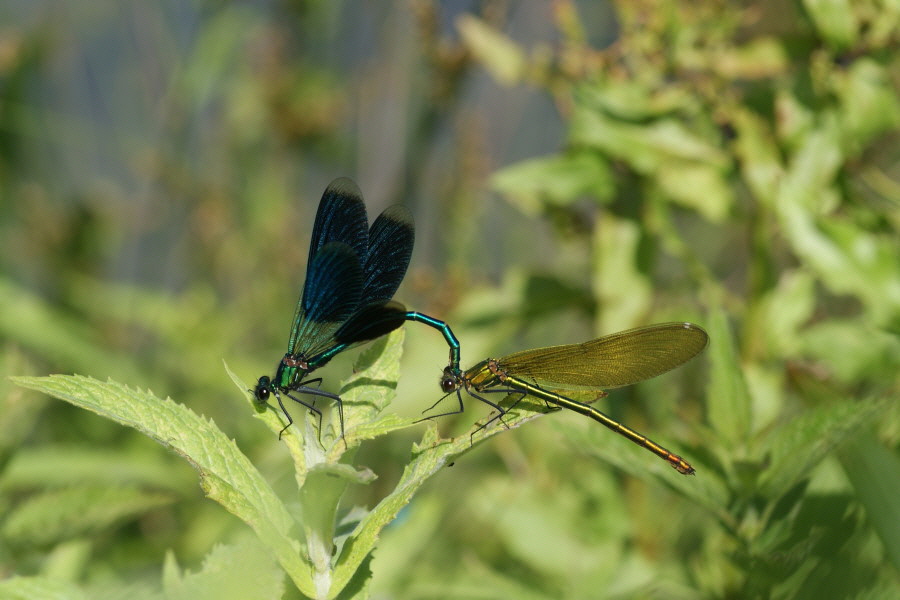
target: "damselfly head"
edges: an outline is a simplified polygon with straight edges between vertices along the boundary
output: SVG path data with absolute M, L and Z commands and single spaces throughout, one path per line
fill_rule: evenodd
M 447 366 L 443 371 L 440 381 L 441 390 L 445 393 L 450 393 L 460 388 L 462 384 L 460 375 L 453 370 L 451 366 Z
M 254 391 L 254 395 L 257 401 L 261 404 L 265 404 L 270 396 L 270 392 L 271 382 L 269 376 L 261 376 L 258 381 Z

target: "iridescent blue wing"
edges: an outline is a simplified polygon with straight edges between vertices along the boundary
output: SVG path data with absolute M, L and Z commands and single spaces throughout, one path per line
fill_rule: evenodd
M 369 231 L 369 247 L 365 258 L 363 269 L 364 282 L 362 304 L 385 302 L 391 299 L 405 276 L 414 245 L 414 227 L 412 215 L 404 205 L 392 205 L 380 214 Z
M 295 355 L 312 356 L 320 353 L 335 344 L 333 337 L 342 324 L 359 309 L 363 286 L 362 271 L 356 251 L 346 244 L 339 242 L 328 242 L 310 259 L 302 294 L 294 319 L 288 352 Z
M 376 339 L 398 328 L 405 322 L 407 313 L 406 308 L 401 303 L 394 301 L 368 303 L 363 306 L 340 327 L 334 336 L 335 340 L 345 347 L 351 345 Z
M 330 242 L 341 242 L 354 250 L 361 264 L 364 260 L 368 252 L 369 239 L 367 215 L 360 188 L 349 178 L 338 178 L 331 182 L 324 192 L 319 205 L 312 233 L 308 262 L 311 262 L 321 249 Z
M 340 327 L 333 335 L 333 345 L 319 353 L 308 357 L 309 371 L 321 367 L 337 354 L 355 345 L 373 340 L 386 334 L 398 328 L 405 322 L 407 313 L 405 308 L 402 304 L 392 301 L 371 303 L 363 306 Z

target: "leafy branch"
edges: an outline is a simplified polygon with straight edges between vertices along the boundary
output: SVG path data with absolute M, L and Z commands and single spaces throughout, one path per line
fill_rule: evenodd
M 475 441 L 482 441 L 506 429 L 502 426 L 488 428 L 474 440 L 467 434 L 454 439 L 441 439 L 435 425 L 430 423 L 421 442 L 413 447 L 412 457 L 395 489 L 379 502 L 371 511 L 359 517 L 350 535 L 338 538 L 335 532 L 340 501 L 349 484 L 365 484 L 376 478 L 368 468 L 356 468 L 350 465 L 361 442 L 414 425 L 417 419 L 401 418 L 386 411 L 398 380 L 403 337 L 402 330 L 378 341 L 359 357 L 354 374 L 342 385 L 341 396 L 345 403 L 346 435 L 341 439 L 334 423 L 327 422 L 320 438 L 313 426 L 314 419 L 298 419 L 282 438 L 294 462 L 299 503 L 281 500 L 255 466 L 230 438 L 211 421 L 169 398 L 165 398 L 112 381 L 103 382 L 83 376 L 14 377 L 16 384 L 50 395 L 139 431 L 182 456 L 198 471 L 203 492 L 251 527 L 259 540 L 304 595 L 316 598 L 335 598 L 345 590 L 369 558 L 382 529 L 391 522 L 424 483 L 451 460 L 470 449 Z M 249 392 L 244 392 L 249 404 L 257 409 L 256 414 L 275 434 L 283 427 L 281 412 L 270 406 L 260 411 Z M 504 419 L 509 427 L 515 427 L 541 414 L 524 406 Z M 246 391 L 249 387 L 228 370 L 238 389 Z

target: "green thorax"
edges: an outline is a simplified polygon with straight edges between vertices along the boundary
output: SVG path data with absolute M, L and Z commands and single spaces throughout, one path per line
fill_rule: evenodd
M 282 359 L 274 376 L 273 383 L 277 388 L 286 389 L 293 387 L 300 382 L 310 369 L 306 359 L 302 356 L 295 355 L 288 353 Z

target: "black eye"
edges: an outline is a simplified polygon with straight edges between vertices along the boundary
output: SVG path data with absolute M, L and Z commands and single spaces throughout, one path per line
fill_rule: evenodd
M 442 376 L 440 382 L 440 387 L 443 392 L 448 393 L 456 390 L 459 386 L 457 378 L 450 374 L 445 372 Z
M 270 393 L 270 381 L 268 377 L 264 376 L 259 379 L 254 393 L 256 398 L 259 403 L 264 403 L 268 400 Z

